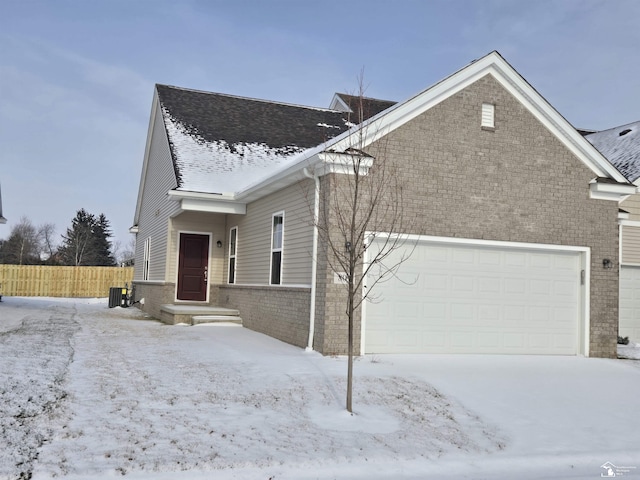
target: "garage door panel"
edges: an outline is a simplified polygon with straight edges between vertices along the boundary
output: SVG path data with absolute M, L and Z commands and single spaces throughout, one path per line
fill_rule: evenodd
M 554 280 L 553 285 L 552 294 L 556 296 L 564 296 L 573 298 L 577 296 L 576 282 L 570 280 L 566 281 L 558 280 Z
M 418 280 L 417 282 L 413 282 L 414 285 L 417 285 L 422 288 L 423 291 L 430 292 L 446 291 L 449 287 L 448 286 L 448 276 L 445 274 L 440 274 L 434 273 L 430 275 L 424 275 L 420 276 L 417 271 L 413 276 L 417 276 Z
M 428 334 L 421 333 L 421 345 L 425 345 L 430 347 L 435 350 L 444 349 L 448 343 L 447 338 L 447 332 L 442 330 L 435 329 L 427 335 Z M 421 351 L 421 349 L 416 349 L 416 353 Z
M 395 335 L 395 340 L 397 345 L 404 347 L 414 347 L 418 346 L 419 332 L 413 331 L 397 331 Z
M 522 249 L 434 244 L 424 242 L 417 245 L 412 256 L 400 267 L 399 276 L 403 281 L 394 278 L 379 289 L 384 300 L 381 304 L 367 305 L 365 324 L 365 350 L 370 353 L 386 352 L 533 353 L 577 354 L 580 292 L 579 282 L 580 252 L 539 251 Z M 399 331 L 411 331 L 412 343 L 395 335 Z M 394 252 L 388 263 L 400 259 L 403 252 Z M 382 303 L 391 303 L 397 306 L 389 310 L 381 307 Z M 406 284 L 408 278 L 417 279 L 413 284 Z
M 520 268 L 525 266 L 527 257 L 526 254 L 517 252 L 508 252 L 504 254 L 505 262 L 506 267 L 515 267 Z
M 509 351 L 506 353 L 511 353 L 515 350 L 519 350 L 525 347 L 525 338 L 524 334 L 520 333 L 510 332 L 504 332 L 502 338 L 503 336 L 503 346 Z
M 500 347 L 500 339 L 501 335 L 497 332 L 493 332 L 487 331 L 489 332 L 484 332 L 477 335 L 477 340 L 479 348 L 494 349 Z
M 478 261 L 479 265 L 488 266 L 488 265 L 493 266 L 497 266 L 502 264 L 503 258 L 499 253 L 491 251 L 478 252 Z
M 495 277 L 483 276 L 478 279 L 478 291 L 480 294 L 493 293 L 500 293 L 503 287 L 501 278 Z
M 462 265 L 466 267 L 471 264 L 475 264 L 475 255 L 473 251 L 462 250 L 460 249 L 458 250 L 454 250 L 450 253 L 452 253 L 452 260 L 453 264 L 458 266 Z
M 532 295 L 536 295 L 547 296 L 552 292 L 552 281 L 550 280 L 536 279 L 531 280 L 530 291 Z

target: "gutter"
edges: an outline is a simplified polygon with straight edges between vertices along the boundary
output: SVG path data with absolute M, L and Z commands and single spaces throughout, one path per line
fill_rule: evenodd
M 319 176 L 310 173 L 306 166 L 303 170 L 304 175 L 308 178 L 313 179 L 315 184 L 314 199 L 313 235 L 312 250 L 312 267 L 311 290 L 310 312 L 309 323 L 309 331 L 308 344 L 305 350 L 308 351 L 313 351 L 313 345 L 315 329 L 315 317 L 317 273 L 317 260 L 318 238 L 319 205 L 320 203 L 320 181 Z

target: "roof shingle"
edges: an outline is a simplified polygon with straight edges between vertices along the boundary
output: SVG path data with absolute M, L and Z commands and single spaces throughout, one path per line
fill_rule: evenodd
M 614 166 L 626 177 L 629 182 L 635 182 L 640 176 L 640 121 L 589 134 L 584 137 L 607 158 L 610 163 Z

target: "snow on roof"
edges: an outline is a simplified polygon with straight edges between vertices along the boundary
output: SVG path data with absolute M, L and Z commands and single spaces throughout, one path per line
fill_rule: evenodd
M 244 143 L 228 144 L 225 140 L 209 141 L 191 133 L 165 110 L 164 114 L 166 130 L 173 150 L 176 170 L 180 177 L 178 190 L 211 193 L 231 194 L 256 181 L 272 170 L 303 151 L 305 149 L 294 146 L 272 148 L 263 143 Z
M 640 120 L 633 123 L 586 135 L 585 138 L 608 159 L 610 163 L 616 167 L 630 182 L 635 182 L 640 176 Z
M 159 100 L 178 182 L 178 190 L 211 193 L 235 193 L 265 177 L 284 164 L 290 162 L 302 152 L 321 144 L 349 129 L 347 114 L 340 111 L 288 104 L 161 85 L 156 85 Z

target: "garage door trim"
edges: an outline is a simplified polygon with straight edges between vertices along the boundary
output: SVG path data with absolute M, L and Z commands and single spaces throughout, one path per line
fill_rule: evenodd
M 580 267 L 583 272 L 583 281 L 580 286 L 579 298 L 578 355 L 589 356 L 590 308 L 590 276 L 591 254 L 589 247 L 519 242 L 474 239 L 420 235 L 400 234 L 393 234 L 382 232 L 367 232 L 367 243 L 371 243 L 376 239 L 397 238 L 410 248 L 419 243 L 468 246 L 473 247 L 490 247 L 515 250 L 524 250 L 546 252 L 564 252 L 580 254 Z M 366 354 L 365 342 L 366 338 L 366 316 L 367 302 L 363 300 L 362 307 L 361 338 L 361 353 Z M 370 250 L 366 249 L 364 259 L 363 272 L 367 272 L 370 263 L 369 254 Z M 361 293 L 366 296 L 366 288 Z

